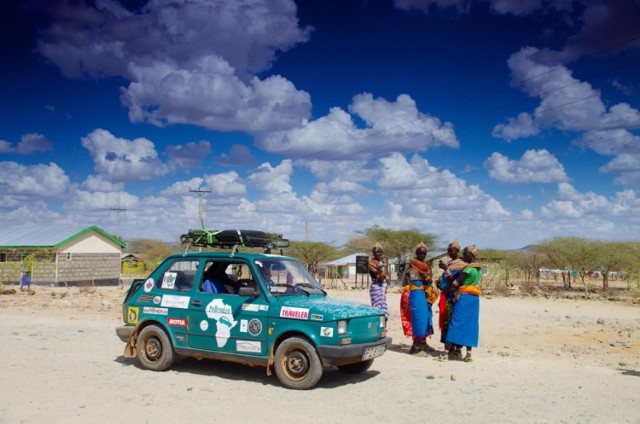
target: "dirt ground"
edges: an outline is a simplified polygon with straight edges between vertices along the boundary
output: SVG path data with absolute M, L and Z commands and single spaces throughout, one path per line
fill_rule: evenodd
M 316 388 L 305 392 L 283 389 L 275 376 L 267 376 L 264 368 L 212 361 L 183 360 L 164 373 L 138 369 L 134 361 L 122 357 L 124 345 L 117 337 L 114 328 L 121 323 L 121 301 L 125 291 L 120 288 L 59 288 L 35 287 L 35 294 L 20 293 L 0 296 L 0 320 L 2 371 L 0 389 L 0 424 L 60 422 L 69 423 L 233 422 L 292 423 L 422 423 L 426 422 L 469 423 L 640 423 L 640 305 L 609 301 L 486 296 L 481 299 L 480 347 L 474 351 L 474 363 L 440 362 L 433 357 L 419 358 L 406 354 L 411 341 L 402 334 L 399 318 L 399 292 L 389 292 L 391 350 L 376 360 L 369 372 L 353 377 L 328 368 Z M 369 304 L 367 290 L 330 290 L 330 296 Z M 442 350 L 437 332 L 430 344 Z

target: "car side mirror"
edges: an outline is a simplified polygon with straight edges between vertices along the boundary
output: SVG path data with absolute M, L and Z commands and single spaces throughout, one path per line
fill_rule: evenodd
M 241 296 L 252 297 L 254 297 L 258 296 L 259 292 L 255 288 L 251 287 L 240 287 L 239 290 L 238 294 Z

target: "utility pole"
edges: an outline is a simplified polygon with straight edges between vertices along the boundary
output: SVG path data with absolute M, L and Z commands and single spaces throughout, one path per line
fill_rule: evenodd
M 116 213 L 116 236 L 119 240 L 123 240 L 122 239 L 120 232 L 120 212 L 124 212 L 128 209 L 122 208 L 110 208 L 110 211 L 112 211 Z
M 306 242 L 310 241 L 308 239 L 308 223 L 306 220 L 305 225 L 305 240 Z
M 204 194 L 212 192 L 209 188 L 208 190 L 202 189 L 190 189 L 189 191 L 197 194 L 198 196 L 198 213 L 200 225 L 202 229 L 205 229 L 203 219 L 203 211 L 202 198 Z

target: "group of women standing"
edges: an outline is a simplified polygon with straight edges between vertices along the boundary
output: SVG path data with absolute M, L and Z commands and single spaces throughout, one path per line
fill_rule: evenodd
M 448 262 L 440 261 L 438 266 L 444 271 L 436 285 L 440 292 L 434 286 L 432 272 L 426 260 L 427 246 L 421 243 L 416 246 L 415 255 L 403 275 L 402 282 L 403 291 L 401 295 L 400 311 L 403 330 L 404 334 L 414 340 L 408 353 L 418 356 L 427 356 L 429 351 L 436 351 L 427 342 L 427 338 L 434 333 L 432 305 L 437 304 L 439 315 L 440 340 L 444 344 L 446 352 L 439 356 L 440 360 L 453 359 L 460 359 L 466 362 L 472 362 L 471 349 L 478 346 L 479 332 L 479 298 L 481 292 L 478 286 L 481 275 L 481 267 L 477 260 L 479 253 L 475 245 L 465 246 L 459 259 L 460 245 L 455 241 L 448 245 L 447 253 L 449 258 Z M 389 318 L 386 297 L 388 275 L 381 244 L 376 244 L 373 249 L 373 257 L 369 262 L 369 272 L 372 279 L 370 290 L 372 305 L 385 311 L 385 318 Z M 462 346 L 466 347 L 466 357 L 462 355 Z

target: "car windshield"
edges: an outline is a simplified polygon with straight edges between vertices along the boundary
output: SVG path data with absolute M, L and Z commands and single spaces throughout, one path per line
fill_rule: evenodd
M 255 264 L 260 272 L 262 280 L 270 292 L 276 296 L 283 296 L 321 294 L 327 294 L 322 288 L 308 272 L 304 266 L 298 261 L 276 258 L 255 260 Z

